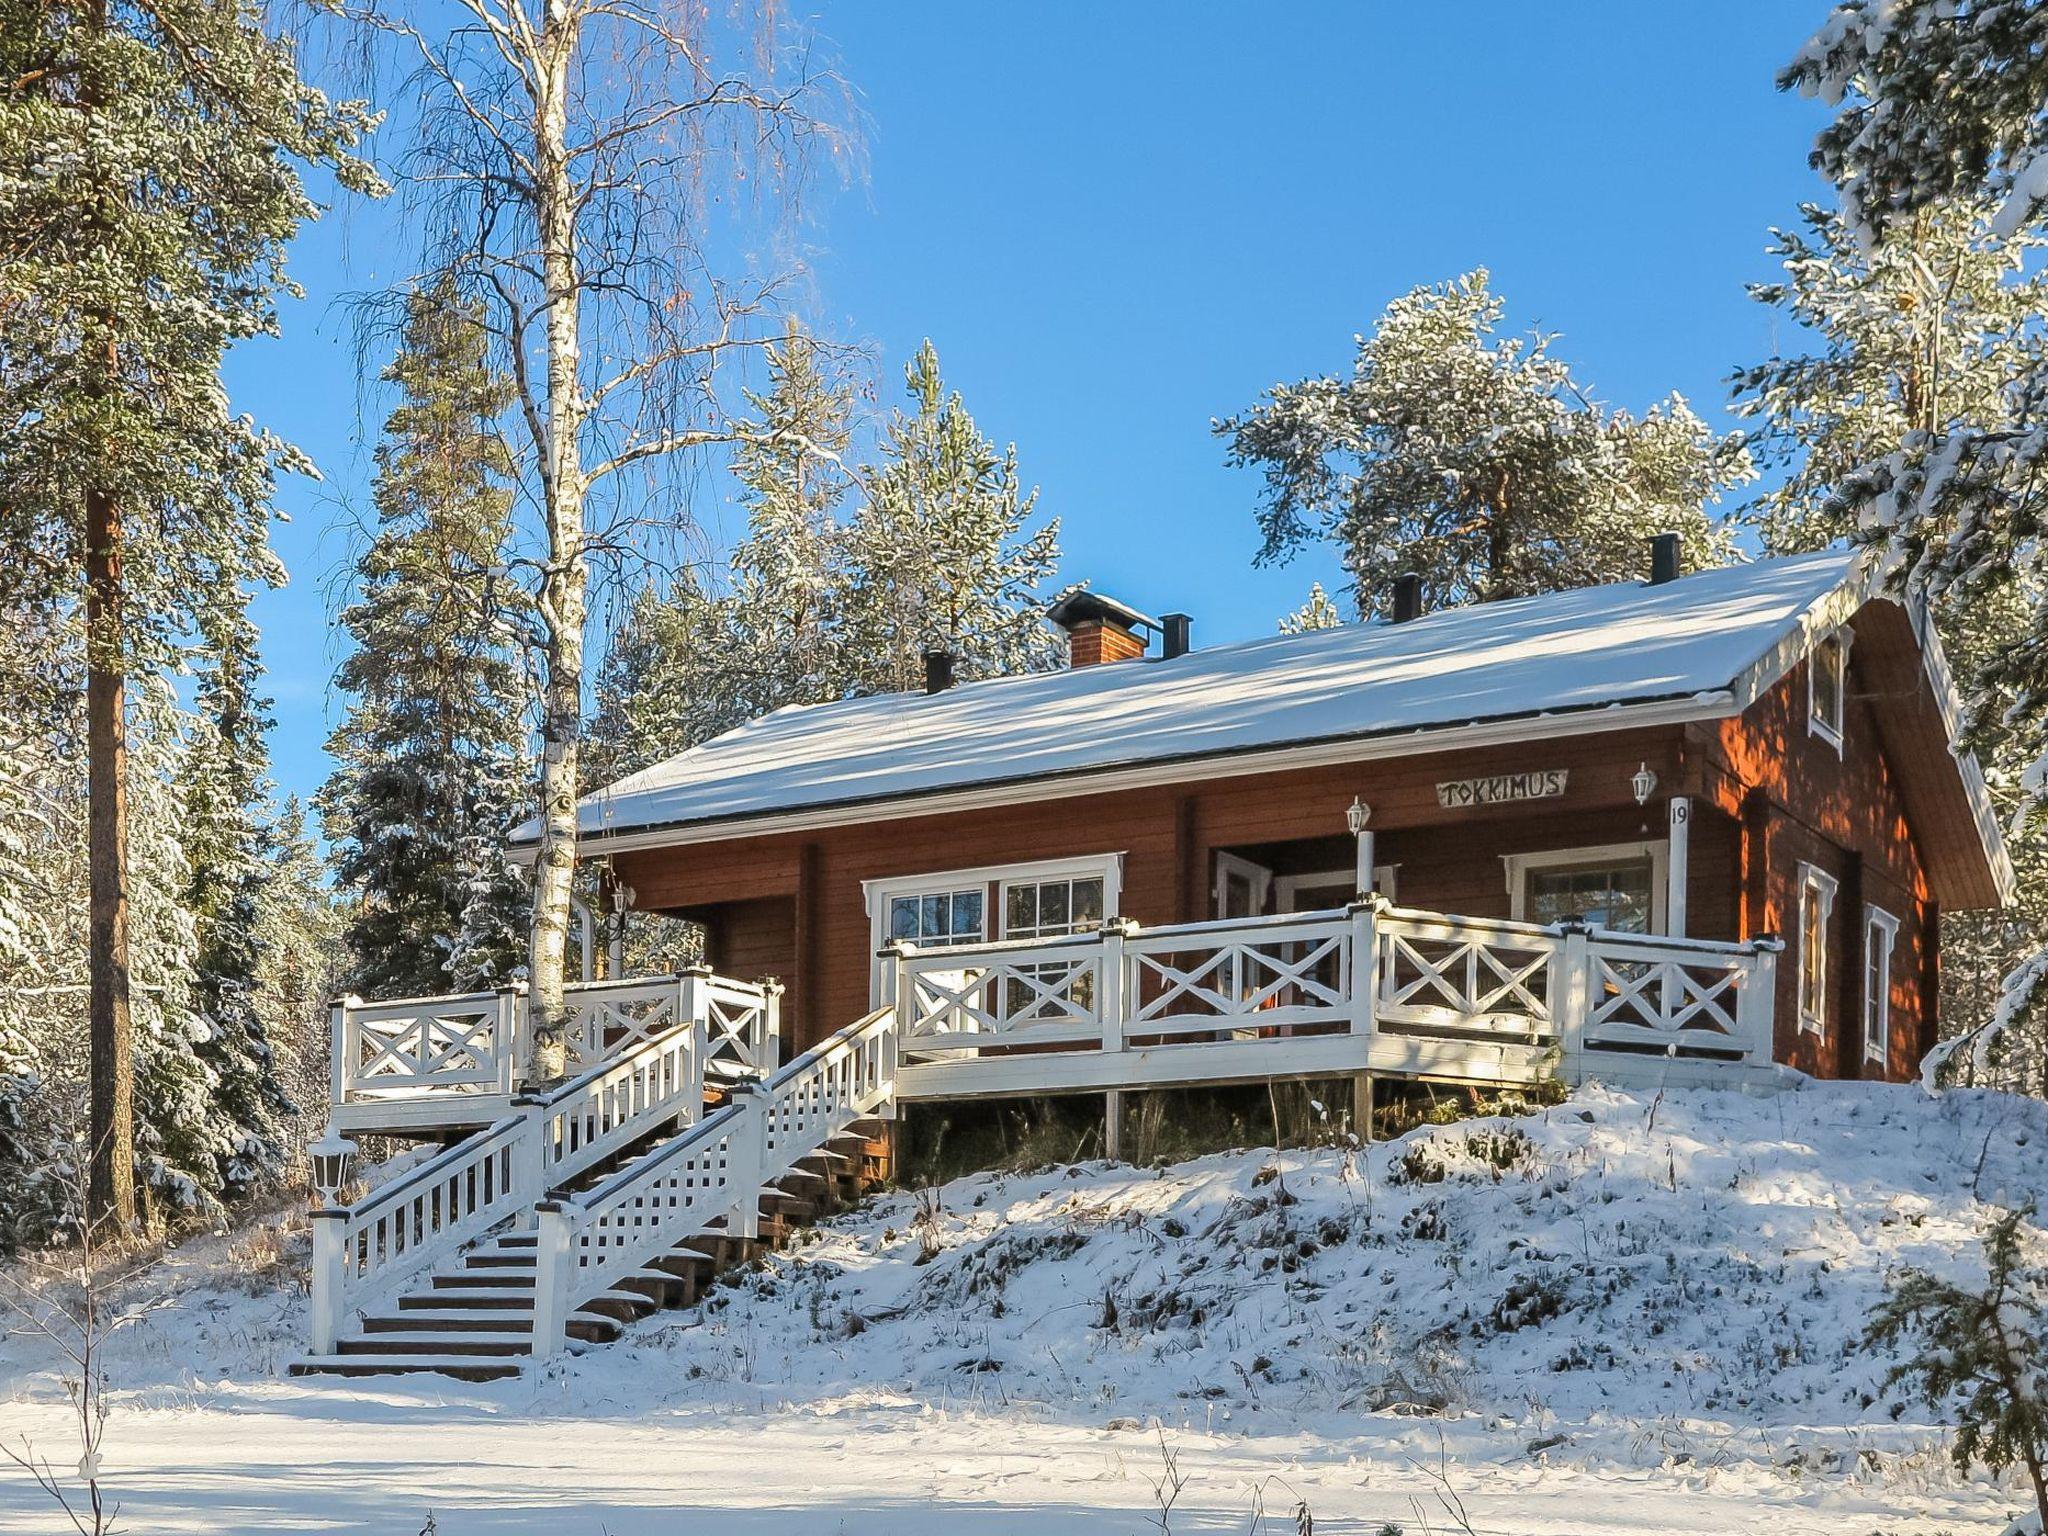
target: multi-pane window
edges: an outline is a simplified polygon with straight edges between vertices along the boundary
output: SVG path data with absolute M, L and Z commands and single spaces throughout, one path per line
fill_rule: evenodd
M 1104 913 L 1104 882 L 1101 876 L 1063 877 L 1009 881 L 1002 883 L 1005 939 L 1048 938 L 1093 931 L 1101 926 Z M 1007 983 L 1006 1010 L 1014 1016 L 1046 1023 L 1091 1017 L 1095 998 L 1094 972 L 1085 963 L 1068 960 L 1021 968 L 1037 985 L 1016 978 Z
M 1104 882 L 1100 876 L 1005 882 L 1004 887 L 1004 937 L 1009 938 L 1048 937 L 1090 931 L 1100 926 L 1103 918 Z
M 1828 929 L 1837 885 L 1834 879 L 1812 865 L 1800 865 L 1798 985 L 1799 1027 L 1805 1031 L 1825 1035 L 1829 976 Z
M 888 938 L 909 941 L 920 946 L 943 946 L 979 942 L 985 937 L 985 887 L 978 885 L 957 890 L 900 895 L 889 898 Z
M 1531 868 L 1528 872 L 1523 911 L 1528 921 L 1547 926 L 1575 916 L 1596 927 L 1625 932 L 1647 933 L 1651 929 L 1655 866 L 1649 857 L 1614 862 Z
M 1889 1045 L 1889 1007 L 1892 982 L 1892 957 L 1898 930 L 1898 918 L 1880 908 L 1871 906 L 1865 908 L 1863 1014 L 1865 1056 L 1880 1062 L 1887 1060 Z
M 1843 746 L 1846 687 L 1847 636 L 1844 631 L 1838 630 L 1816 644 L 1811 655 L 1809 670 L 1809 729 L 1839 749 Z

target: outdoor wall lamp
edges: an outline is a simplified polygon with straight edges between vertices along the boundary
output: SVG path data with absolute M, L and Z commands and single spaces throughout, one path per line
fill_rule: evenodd
M 1648 769 L 1646 761 L 1631 778 L 1631 786 L 1638 804 L 1645 805 L 1656 787 L 1658 781 L 1656 774 Z

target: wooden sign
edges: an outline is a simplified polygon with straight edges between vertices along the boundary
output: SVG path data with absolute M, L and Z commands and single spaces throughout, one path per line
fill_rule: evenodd
M 1534 771 L 1439 783 L 1436 787 L 1440 805 L 1444 808 L 1465 808 L 1559 797 L 1566 792 L 1568 769 Z

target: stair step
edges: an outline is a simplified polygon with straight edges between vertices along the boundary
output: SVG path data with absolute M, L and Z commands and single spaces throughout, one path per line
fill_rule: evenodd
M 533 1263 L 529 1258 L 520 1268 L 466 1267 L 454 1272 L 437 1272 L 430 1278 L 435 1289 L 503 1288 L 533 1290 L 535 1275 Z
M 530 1309 L 492 1308 L 422 1307 L 402 1312 L 365 1315 L 360 1322 L 365 1333 L 412 1332 L 424 1329 L 448 1332 L 498 1333 L 517 1330 L 523 1326 L 521 1319 L 530 1315 Z
M 292 1375 L 328 1374 L 347 1376 L 394 1374 L 436 1373 L 473 1381 L 497 1380 L 519 1375 L 523 1365 L 516 1360 L 457 1355 L 367 1354 L 309 1356 L 292 1362 L 289 1368 Z
M 455 1307 L 466 1309 L 487 1308 L 531 1311 L 533 1303 L 533 1287 L 529 1285 L 521 1290 L 501 1288 L 469 1290 L 450 1288 L 440 1288 L 403 1295 L 397 1300 L 401 1311 Z
M 480 1357 L 524 1356 L 531 1353 L 532 1337 L 530 1330 L 485 1333 L 423 1329 L 419 1331 L 376 1332 L 340 1339 L 336 1346 L 339 1355 L 395 1355 L 418 1354 L 442 1356 L 462 1355 Z

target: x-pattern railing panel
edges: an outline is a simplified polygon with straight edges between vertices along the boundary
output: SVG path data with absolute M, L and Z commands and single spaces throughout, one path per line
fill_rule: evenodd
M 962 964 L 942 954 L 913 963 L 909 971 L 908 1036 L 917 1037 L 941 1034 L 997 1034 L 1051 1024 L 1074 1025 L 1099 1021 L 1100 957 L 1090 954 L 1055 957 L 1026 964 L 1007 962 Z
M 1551 988 L 1558 945 L 1542 937 L 1506 936 L 1477 931 L 1443 931 L 1440 926 L 1406 928 L 1391 920 L 1380 926 L 1380 1014 L 1395 1019 L 1414 1018 L 1480 1028 L 1491 1027 L 1503 1020 L 1526 1021 L 1530 1029 L 1546 1029 L 1552 1021 Z
M 349 1087 L 395 1087 L 395 1080 L 428 1080 L 452 1086 L 490 1084 L 498 1079 L 500 1043 L 495 1038 L 497 1011 L 494 998 L 473 1006 L 420 1006 L 398 1014 L 365 1013 L 352 1017 L 353 1031 Z
M 757 1071 L 771 1069 L 775 1064 L 771 1058 L 772 1043 L 768 1040 L 768 1000 L 764 987 L 728 982 L 721 978 L 708 985 L 707 1002 L 708 1032 L 711 1062 Z
M 1205 949 L 1190 945 L 1164 951 L 1134 944 L 1126 947 L 1136 967 L 1138 1005 L 1129 1014 L 1132 1026 L 1165 1018 L 1184 1019 L 1192 1015 L 1236 1020 L 1280 1007 L 1341 1009 L 1348 1006 L 1349 984 L 1345 934 L 1335 931 L 1318 937 L 1282 937 L 1214 942 Z M 1334 983 L 1322 977 L 1326 961 L 1336 960 Z
M 1608 1025 L 1621 1025 L 1667 1034 L 1706 1032 L 1733 1037 L 1738 1031 L 1738 1002 L 1743 970 L 1723 963 L 1682 959 L 1638 960 L 1597 953 L 1594 1004 L 1588 1020 L 1589 1030 Z

